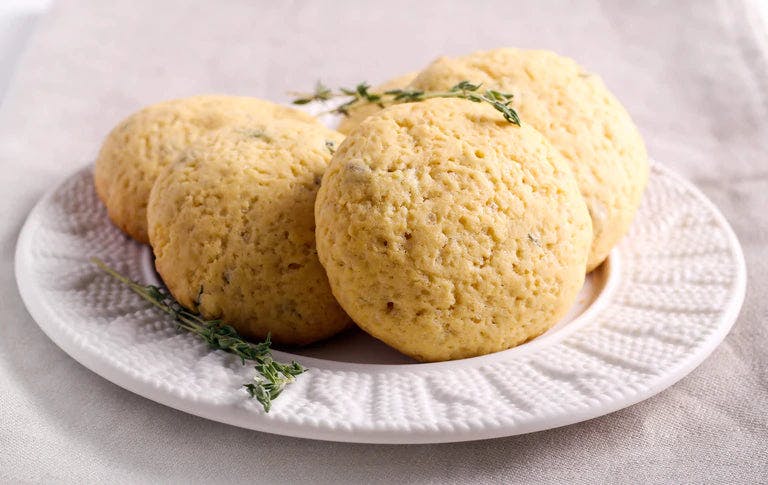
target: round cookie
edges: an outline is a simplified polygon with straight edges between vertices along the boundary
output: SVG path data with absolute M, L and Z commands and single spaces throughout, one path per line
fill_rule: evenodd
M 587 269 L 592 270 L 606 258 L 612 248 L 628 230 L 639 204 L 648 176 L 648 158 L 642 138 L 627 112 L 598 76 L 588 73 L 574 61 L 551 52 L 503 48 L 455 58 L 441 57 L 421 72 L 410 84 L 411 89 L 441 90 L 450 88 L 464 79 L 516 95 L 512 104 L 523 121 L 540 131 L 569 161 L 592 218 L 594 235 Z
M 114 128 L 104 141 L 95 164 L 94 179 L 97 193 L 106 206 L 110 219 L 122 230 L 139 242 L 147 243 L 146 206 L 150 191 L 159 172 L 178 157 L 180 153 L 199 138 L 215 130 L 232 125 L 259 127 L 275 119 L 284 118 L 311 121 L 312 117 L 299 111 L 255 98 L 215 95 L 203 95 L 168 101 L 147 107 L 131 115 Z
M 344 134 L 348 134 L 368 116 L 377 112 L 382 108 L 373 104 L 365 104 L 350 110 L 349 114 L 343 118 L 338 127 L 338 131 Z M 380 93 L 389 90 L 399 89 L 407 87 L 410 82 L 416 77 L 417 72 L 412 72 L 387 81 L 380 85 L 373 88 L 372 92 Z
M 156 267 L 173 296 L 183 305 L 199 312 L 207 318 L 219 318 L 235 327 L 242 335 L 262 340 L 269 332 L 274 342 L 290 345 L 303 345 L 326 338 L 349 326 L 351 322 L 332 295 L 326 275 L 317 258 L 314 235 L 314 203 L 323 173 L 331 157 L 326 142 L 340 143 L 343 136 L 314 122 L 280 119 L 266 123 L 260 128 L 227 128 L 202 139 L 159 175 L 149 197 L 148 211 L 149 237 L 155 256 Z
M 338 302 L 362 329 L 398 350 L 421 361 L 437 361 L 470 357 L 507 349 L 540 335 L 566 313 L 583 284 L 587 257 L 592 234 L 590 218 L 571 171 L 559 153 L 533 127 L 511 125 L 489 106 L 457 99 L 432 99 L 425 102 L 395 105 L 365 119 L 338 148 L 324 176 L 315 207 L 317 250 Z

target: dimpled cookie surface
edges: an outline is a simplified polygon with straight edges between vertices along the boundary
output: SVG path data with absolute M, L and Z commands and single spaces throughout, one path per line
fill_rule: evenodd
M 95 164 L 94 180 L 98 195 L 105 204 L 110 218 L 119 228 L 138 241 L 148 243 L 146 209 L 150 191 L 160 171 L 179 157 L 180 153 L 201 137 L 223 127 L 233 125 L 258 127 L 274 119 L 285 118 L 308 121 L 312 119 L 309 115 L 293 109 L 255 98 L 218 95 L 202 95 L 163 102 L 147 107 L 131 115 L 115 127 L 104 141 Z
M 599 77 L 586 71 L 571 59 L 546 51 L 502 48 L 455 58 L 440 57 L 419 74 L 408 87 L 426 90 L 444 90 L 463 80 L 467 80 L 514 94 L 512 105 L 523 120 L 542 133 L 570 163 L 592 218 L 594 235 L 587 270 L 593 270 L 606 258 L 612 248 L 628 230 L 641 199 L 648 175 L 648 160 L 643 140 L 625 109 L 609 91 Z
M 351 325 L 351 321 L 334 299 L 325 273 L 316 255 L 313 211 L 316 194 L 331 155 L 325 142 L 339 143 L 343 136 L 314 122 L 281 119 L 269 122 L 260 127 L 228 128 L 201 140 L 161 173 L 151 193 L 148 208 L 149 236 L 156 260 L 156 268 L 174 297 L 183 305 L 199 312 L 207 318 L 221 318 L 247 337 L 262 340 L 269 332 L 274 342 L 291 345 L 303 345 L 326 338 Z
M 559 154 L 534 128 L 511 125 L 489 106 L 455 99 L 435 99 L 424 102 L 396 105 L 367 118 L 344 141 L 335 154 L 324 177 L 315 208 L 318 253 L 339 303 L 362 329 L 400 351 L 424 362 L 470 357 L 507 349 L 540 335 L 567 312 L 583 283 L 592 225 L 572 173 Z
M 349 114 L 342 119 L 338 127 L 338 131 L 342 133 L 347 134 L 353 130 L 363 120 L 368 116 L 380 110 L 380 107 L 374 104 L 366 104 L 349 111 Z M 371 92 L 380 93 L 390 90 L 406 88 L 411 81 L 416 77 L 417 73 L 413 72 L 389 80 L 382 84 L 373 88 Z

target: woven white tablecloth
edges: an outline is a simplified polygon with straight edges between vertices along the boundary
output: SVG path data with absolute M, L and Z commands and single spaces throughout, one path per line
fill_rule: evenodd
M 0 115 L 0 482 L 118 482 L 387 482 L 452 483 L 523 482 L 768 482 L 768 39 L 753 4 L 738 2 L 509 2 L 374 2 L 109 1 L 60 1 L 41 22 L 21 59 Z M 285 91 L 310 88 L 319 77 L 330 85 L 350 85 L 363 80 L 375 82 L 419 68 L 439 54 L 457 54 L 504 45 L 552 49 L 575 58 L 602 77 L 629 109 L 644 135 L 651 155 L 686 175 L 720 207 L 739 236 L 746 255 L 749 276 L 746 300 L 737 325 L 711 358 L 680 383 L 641 404 L 592 421 L 529 435 L 478 442 L 425 446 L 380 446 L 328 443 L 282 437 L 239 429 L 181 413 L 124 391 L 81 366 L 57 348 L 36 326 L 21 303 L 13 276 L 13 256 L 18 232 L 29 210 L 44 191 L 93 159 L 104 136 L 118 120 L 145 104 L 198 93 L 219 92 L 286 100 Z

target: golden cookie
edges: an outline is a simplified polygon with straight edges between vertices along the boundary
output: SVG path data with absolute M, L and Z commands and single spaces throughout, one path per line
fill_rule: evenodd
M 168 167 L 159 175 L 150 195 L 148 209 L 149 236 L 156 260 L 156 268 L 174 297 L 183 305 L 198 311 L 208 318 L 221 318 L 249 337 L 262 340 L 269 332 L 276 343 L 301 345 L 328 338 L 352 323 L 332 295 L 326 275 L 316 256 L 314 232 L 314 202 L 322 175 L 331 157 L 325 142 L 339 143 L 343 137 L 313 121 L 275 119 L 259 127 L 227 128 L 201 139 L 177 162 Z
M 148 243 L 146 215 L 146 206 L 150 191 L 159 172 L 177 158 L 181 152 L 200 137 L 225 126 L 233 125 L 258 127 L 274 119 L 285 118 L 310 121 L 312 117 L 299 111 L 255 98 L 215 95 L 203 95 L 163 102 L 145 108 L 123 120 L 106 138 L 96 161 L 94 177 L 97 193 L 106 206 L 110 218 L 119 228 L 138 241 Z
M 569 161 L 592 218 L 594 235 L 587 270 L 593 270 L 606 258 L 612 248 L 628 230 L 641 199 L 648 175 L 648 160 L 643 140 L 627 112 L 598 76 L 588 73 L 574 61 L 551 52 L 503 48 L 455 58 L 441 57 L 421 72 L 411 84 L 411 88 L 430 90 L 445 90 L 464 79 L 516 95 L 512 104 L 523 121 L 540 131 Z
M 368 116 L 377 112 L 380 110 L 379 106 L 371 104 L 365 104 L 350 110 L 349 114 L 343 118 L 338 127 L 338 131 L 344 134 L 348 134 Z M 405 88 L 416 76 L 417 72 L 411 72 L 388 81 L 372 89 L 372 92 L 380 93 L 389 90 Z
M 433 99 L 425 102 L 395 105 L 365 119 L 338 148 L 324 176 L 315 207 L 318 253 L 338 302 L 362 329 L 402 352 L 424 362 L 470 357 L 507 349 L 540 335 L 566 313 L 583 284 L 587 257 L 592 236 L 590 218 L 571 171 L 559 153 L 532 127 L 512 125 L 490 106 L 457 99 Z

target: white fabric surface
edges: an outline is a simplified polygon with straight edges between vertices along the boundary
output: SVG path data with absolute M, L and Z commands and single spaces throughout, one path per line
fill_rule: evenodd
M 735 2 L 489 2 L 323 2 L 87 1 L 62 1 L 41 22 L 23 57 L 0 113 L 0 309 L 0 482 L 187 482 L 218 481 L 267 483 L 412 482 L 424 483 L 551 482 L 768 482 L 768 193 L 768 53 L 766 31 L 750 3 Z M 745 250 L 749 275 L 746 301 L 736 326 L 711 358 L 681 382 L 652 399 L 604 417 L 568 427 L 528 435 L 480 442 L 424 446 L 377 446 L 315 442 L 248 431 L 186 415 L 124 391 L 80 366 L 45 337 L 24 309 L 13 279 L 13 255 L 18 231 L 32 205 L 45 190 L 93 159 L 102 138 L 118 120 L 141 106 L 168 98 L 204 92 L 240 93 L 284 101 L 286 90 L 311 87 L 318 77 L 333 86 L 367 80 L 374 82 L 420 67 L 440 53 L 456 54 L 503 45 L 548 48 L 573 57 L 603 76 L 634 117 L 646 139 L 650 155 L 687 175 L 720 207 L 733 226 Z

